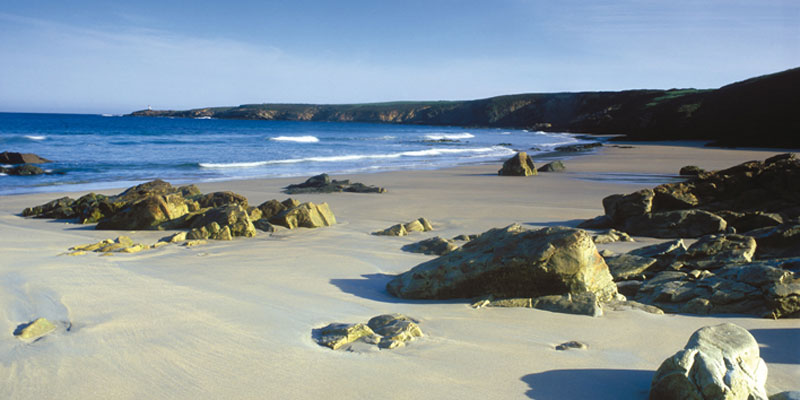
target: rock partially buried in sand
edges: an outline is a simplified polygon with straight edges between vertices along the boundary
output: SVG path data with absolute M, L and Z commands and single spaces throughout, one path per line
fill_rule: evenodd
M 371 345 L 376 345 L 382 349 L 391 349 L 403 346 L 408 342 L 424 335 L 415 320 L 402 314 L 385 314 L 371 318 L 367 324 L 361 323 L 352 324 L 344 323 L 332 323 L 322 328 L 312 331 L 312 335 L 318 344 L 335 350 L 342 349 L 349 349 L 351 345 L 357 342 L 361 342 Z
M 526 152 L 520 152 L 504 162 L 503 167 L 498 171 L 498 175 L 505 176 L 528 176 L 537 175 L 537 171 L 531 158 L 527 154 Z
M 423 240 L 418 242 L 403 246 L 402 250 L 407 252 L 420 253 L 431 255 L 443 255 L 457 249 L 460 247 L 451 240 L 445 239 L 437 236 L 433 238 Z
M 425 232 L 433 230 L 433 226 L 430 221 L 423 217 L 405 224 L 396 224 L 382 231 L 373 232 L 373 235 L 388 236 L 405 236 L 412 232 Z
M 96 243 L 74 246 L 69 249 L 72 253 L 67 253 L 73 255 L 85 254 L 85 252 L 112 253 L 136 253 L 151 247 L 138 243 L 134 243 L 130 237 L 124 236 L 120 236 L 115 239 L 107 239 Z
M 367 185 L 360 183 L 352 183 L 348 180 L 332 180 L 326 173 L 308 178 L 304 183 L 290 185 L 285 188 L 284 192 L 289 194 L 308 193 L 326 193 L 339 192 L 362 193 L 385 193 L 386 189 L 380 187 Z
M 56 330 L 56 326 L 45 318 L 41 317 L 24 326 L 20 326 L 14 335 L 20 339 L 25 340 L 34 340 L 50 333 Z
M 751 334 L 743 328 L 733 324 L 727 323 L 719 325 L 704 327 L 694 333 L 685 348 L 663 362 L 654 376 L 652 381 L 649 398 L 653 400 L 690 399 L 728 399 L 767 400 L 765 387 L 767 376 L 767 368 L 764 360 L 759 357 L 759 346 Z
M 634 242 L 633 238 L 630 237 L 627 233 L 619 231 L 615 229 L 609 229 L 595 233 L 592 237 L 593 241 L 597 244 L 603 244 L 617 242 Z
M 538 168 L 538 172 L 562 172 L 566 170 L 566 168 L 562 161 L 557 160 L 546 164 L 541 167 Z
M 555 350 L 557 350 L 562 351 L 572 349 L 587 349 L 588 347 L 587 345 L 581 342 L 577 341 L 569 341 L 555 346 Z
M 612 300 L 617 296 L 616 286 L 606 265 L 588 234 L 582 230 L 562 227 L 528 230 L 516 224 L 504 228 L 493 229 L 482 234 L 459 249 L 433 260 L 421 264 L 398 276 L 387 284 L 387 292 L 398 297 L 414 299 L 442 299 L 493 296 L 498 298 L 535 297 L 551 295 L 594 293 L 600 302 Z

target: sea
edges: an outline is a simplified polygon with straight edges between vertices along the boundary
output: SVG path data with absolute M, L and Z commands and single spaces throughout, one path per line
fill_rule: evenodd
M 34 153 L 54 162 L 41 165 L 48 173 L 35 176 L 0 176 L 0 195 L 46 192 L 82 191 L 126 187 L 158 178 L 177 184 L 240 179 L 286 177 L 306 177 L 322 173 L 338 174 L 445 168 L 462 165 L 499 162 L 521 150 L 533 155 L 552 152 L 558 146 L 586 143 L 595 141 L 579 135 L 521 130 L 362 123 L 239 120 L 139 117 L 107 115 L 63 114 L 0 113 L 0 151 Z

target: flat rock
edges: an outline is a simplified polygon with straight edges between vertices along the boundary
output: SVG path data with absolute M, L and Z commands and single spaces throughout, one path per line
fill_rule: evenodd
M 685 347 L 663 362 L 653 377 L 650 392 L 650 400 L 673 399 L 738 399 L 767 400 L 765 386 L 767 375 L 767 368 L 764 360 L 759 357 L 759 346 L 751 334 L 745 329 L 733 324 L 726 323 L 720 325 L 704 327 L 694 333 Z
M 755 256 L 760 259 L 773 258 L 800 257 L 800 224 L 795 224 L 787 223 L 771 228 L 765 228 L 747 232 L 747 235 L 752 237 L 756 240 L 757 246 Z
M 555 346 L 555 350 L 557 350 L 562 351 L 572 349 L 587 349 L 588 347 L 587 345 L 581 342 L 577 341 L 569 341 Z
M 526 230 L 517 224 L 503 228 L 493 229 L 482 234 L 459 249 L 433 260 L 421 264 L 398 276 L 387 284 L 388 292 L 401 298 L 428 299 L 471 298 L 489 296 L 500 298 L 533 297 L 552 295 L 594 293 L 600 301 L 610 300 L 617 295 L 616 287 L 606 265 L 588 234 L 583 230 L 561 227 L 555 227 L 538 230 Z
M 725 233 L 727 226 L 726 221 L 718 216 L 705 210 L 683 210 L 649 213 L 636 217 L 626 218 L 623 230 L 633 235 L 661 238 L 695 238 L 710 234 Z
M 541 296 L 533 299 L 533 308 L 554 312 L 571 314 L 584 315 L 598 317 L 603 315 L 603 309 L 595 294 L 587 293 L 576 295 L 568 294 L 562 295 L 557 295 Z
M 431 255 L 443 255 L 459 248 L 460 247 L 451 240 L 445 239 L 437 236 L 429 239 L 403 246 L 401 250 L 409 252 L 420 253 Z
M 644 257 L 628 254 L 620 254 L 609 257 L 605 257 L 605 261 L 614 280 L 617 281 L 626 280 L 634 278 L 641 278 L 649 268 L 653 266 L 658 261 L 654 258 Z
M 45 318 L 41 317 L 27 324 L 18 327 L 14 334 L 17 338 L 28 341 L 35 340 L 56 330 L 56 326 Z
M 375 334 L 367 324 L 361 323 L 354 324 L 340 323 L 331 323 L 315 332 L 315 340 L 321 345 L 336 350 L 353 343 L 364 338 L 374 338 Z
M 694 269 L 701 269 L 712 270 L 728 264 L 746 263 L 751 261 L 756 250 L 756 240 L 751 237 L 732 234 L 734 235 L 709 235 L 701 238 L 691 246 L 687 250 L 684 254 L 680 255 L 677 260 Z
M 386 314 L 371 318 L 368 322 L 368 327 L 375 333 L 381 336 L 378 346 L 383 349 L 390 349 L 403 346 L 408 342 L 423 336 L 423 332 L 418 325 L 418 321 L 401 314 Z

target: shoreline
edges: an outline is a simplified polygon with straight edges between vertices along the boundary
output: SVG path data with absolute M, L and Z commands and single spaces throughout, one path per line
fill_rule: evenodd
M 401 246 L 434 236 L 473 234 L 518 222 L 527 228 L 561 225 L 571 226 L 602 213 L 602 197 L 655 185 L 581 180 L 580 176 L 605 173 L 676 174 L 681 166 L 692 164 L 708 169 L 720 169 L 781 153 L 774 150 L 735 150 L 633 143 L 634 148 L 602 147 L 599 153 L 566 160 L 566 173 L 544 173 L 528 178 L 497 176 L 500 164 L 335 176 L 389 189 L 385 194 L 332 193 L 292 195 L 300 201 L 328 202 L 339 223 L 333 227 L 290 230 L 188 248 L 172 245 L 135 254 L 60 256 L 68 247 L 123 235 L 150 244 L 169 231 L 96 231 L 93 226 L 19 217 L 21 209 L 68 195 L 75 197 L 85 192 L 24 194 L 0 197 L 0 252 L 7 261 L 0 265 L 0 332 L 12 332 L 17 325 L 39 315 L 72 326 L 25 345 L 9 334 L 0 335 L 0 379 L 7 383 L 0 389 L 2 398 L 33 399 L 59 393 L 61 397 L 168 398 L 264 398 L 264 394 L 288 398 L 349 397 L 478 398 L 579 398 L 624 399 L 646 398 L 652 375 L 663 360 L 683 347 L 694 330 L 730 321 L 750 330 L 762 346 L 761 353 L 769 368 L 767 392 L 795 390 L 800 368 L 797 320 L 772 320 L 736 315 L 695 316 L 678 314 L 655 315 L 637 311 L 610 311 L 598 318 L 527 309 L 471 309 L 465 301 L 408 301 L 389 296 L 384 288 L 387 279 L 433 257 L 400 251 Z M 360 322 L 380 314 L 398 312 L 417 318 L 426 337 L 391 351 L 337 352 L 315 344 L 310 331 L 332 322 Z M 279 190 L 300 178 L 282 178 L 197 183 L 203 193 L 229 190 L 246 196 L 252 205 L 289 196 Z M 396 238 L 374 236 L 369 233 L 420 217 L 432 220 L 435 231 Z M 662 241 L 639 237 L 637 242 L 597 246 L 619 251 Z M 573 339 L 588 343 L 587 350 L 555 351 L 553 346 Z M 124 188 L 101 191 L 115 195 Z

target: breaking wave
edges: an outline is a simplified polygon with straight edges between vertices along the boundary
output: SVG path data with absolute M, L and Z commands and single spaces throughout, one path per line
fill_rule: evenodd
M 306 143 L 316 143 L 320 141 L 317 137 L 308 135 L 310 136 L 282 136 L 272 137 L 268 139 L 271 141 L 285 142 Z

